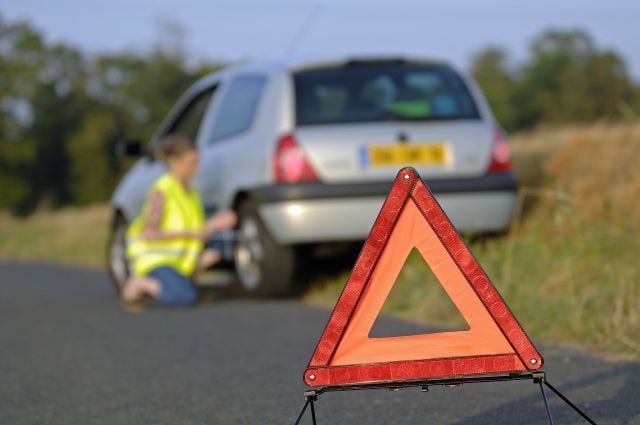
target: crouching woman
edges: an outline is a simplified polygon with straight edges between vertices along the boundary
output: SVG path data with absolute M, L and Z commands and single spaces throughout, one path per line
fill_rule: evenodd
M 194 274 L 203 271 L 221 258 L 219 251 L 204 249 L 205 243 L 216 231 L 234 227 L 237 216 L 231 211 L 224 211 L 205 221 L 203 208 L 199 195 L 190 183 L 198 168 L 198 153 L 192 141 L 185 136 L 171 135 L 164 138 L 159 146 L 157 156 L 166 163 L 167 172 L 158 178 L 151 187 L 141 213 L 132 223 L 127 232 L 127 254 L 131 275 L 120 290 L 125 309 L 137 310 L 143 307 L 144 300 L 148 297 L 157 299 L 161 304 L 169 306 L 186 306 L 195 303 L 197 296 L 196 288 L 191 279 Z

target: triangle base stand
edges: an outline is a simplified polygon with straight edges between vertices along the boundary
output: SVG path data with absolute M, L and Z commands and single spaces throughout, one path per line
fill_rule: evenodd
M 590 424 L 597 425 L 596 422 L 580 409 L 558 390 L 548 382 L 544 371 L 537 371 L 533 372 L 516 373 L 503 375 L 485 375 L 446 379 L 434 379 L 418 381 L 365 384 L 322 387 L 318 389 L 310 390 L 304 392 L 305 402 L 293 425 L 299 425 L 304 417 L 308 408 L 310 411 L 312 424 L 317 425 L 315 405 L 320 395 L 331 392 L 378 389 L 396 390 L 413 387 L 420 387 L 423 392 L 427 392 L 430 386 L 456 386 L 464 384 L 473 383 L 494 382 L 520 380 L 532 380 L 534 384 L 539 385 L 545 407 L 547 419 L 550 425 L 554 425 L 554 423 L 549 406 L 547 395 L 545 391 L 545 386 L 548 388 Z

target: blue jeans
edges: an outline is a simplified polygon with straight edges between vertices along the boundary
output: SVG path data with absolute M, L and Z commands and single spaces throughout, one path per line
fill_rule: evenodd
M 158 300 L 161 304 L 169 306 L 188 306 L 194 304 L 197 299 L 197 292 L 193 283 L 186 277 L 182 275 L 170 266 L 160 266 L 148 273 L 148 276 L 157 280 L 160 284 L 160 292 Z

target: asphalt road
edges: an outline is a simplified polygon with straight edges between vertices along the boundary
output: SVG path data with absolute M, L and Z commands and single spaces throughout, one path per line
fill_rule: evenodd
M 190 310 L 152 309 L 138 316 L 121 311 L 104 274 L 48 266 L 0 264 L 0 424 L 290 424 L 303 403 L 302 373 L 330 312 L 313 308 L 294 300 L 264 301 L 227 298 L 209 300 Z M 416 389 L 391 392 L 380 390 L 324 394 L 317 403 L 318 424 L 454 424 L 458 425 L 505 424 L 544 424 L 546 420 L 538 387 L 528 381 L 486 384 L 472 384 L 451 388 L 437 387 L 425 394 Z M 640 363 L 606 361 L 573 349 L 541 345 L 549 380 L 601 424 L 640 424 Z M 551 395 L 555 424 L 577 424 L 585 422 Z M 405 322 L 386 319 L 383 332 L 408 332 L 422 328 Z

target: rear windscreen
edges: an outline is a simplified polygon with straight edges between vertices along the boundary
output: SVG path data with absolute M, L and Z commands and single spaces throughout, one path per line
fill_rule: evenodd
M 296 105 L 296 122 L 298 126 L 326 124 L 396 121 L 419 121 L 465 119 L 478 119 L 479 115 L 475 104 L 464 82 L 451 68 L 441 65 L 429 65 L 403 64 L 363 65 L 358 65 L 302 71 L 294 74 Z

